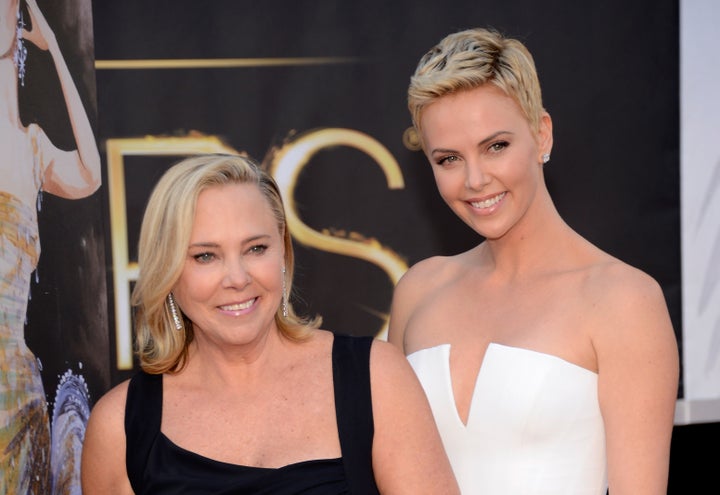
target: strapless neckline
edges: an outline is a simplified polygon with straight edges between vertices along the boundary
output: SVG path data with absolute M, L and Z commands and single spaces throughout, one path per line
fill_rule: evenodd
M 533 494 L 538 495 L 605 495 L 607 488 L 607 469 L 604 424 L 599 404 L 596 373 L 553 355 L 526 349 L 491 343 L 487 349 L 476 377 L 466 424 L 461 421 L 453 394 L 449 363 L 451 344 L 443 344 L 411 353 L 408 358 L 426 393 L 445 448 L 462 493 L 491 493 L 499 495 Z
M 467 422 L 463 422 L 457 407 L 457 403 L 452 386 L 453 382 L 450 366 L 450 353 L 452 345 L 448 343 L 434 346 L 415 351 L 407 356 L 411 363 L 421 355 L 435 354 L 434 361 L 438 364 L 442 364 L 442 368 L 438 370 L 442 375 L 443 379 L 448 385 L 447 392 L 449 396 L 445 398 L 453 405 L 455 418 L 459 426 L 467 428 L 471 421 L 477 398 L 480 394 L 478 389 L 482 386 L 484 371 L 487 375 L 489 369 L 495 365 L 496 361 L 508 357 L 512 358 L 512 354 L 524 355 L 535 363 L 544 362 L 567 367 L 569 373 L 576 373 L 581 376 L 597 378 L 597 374 L 592 371 L 554 355 L 520 347 L 512 346 L 491 342 L 487 347 L 483 361 L 475 378 Z M 522 358 L 517 361 L 522 363 Z

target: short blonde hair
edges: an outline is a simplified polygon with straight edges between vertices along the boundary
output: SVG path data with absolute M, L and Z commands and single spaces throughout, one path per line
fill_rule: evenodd
M 192 322 L 182 313 L 183 330 L 176 330 L 168 302 L 168 294 L 181 276 L 192 229 L 198 196 L 206 188 L 225 184 L 248 183 L 256 185 L 271 207 L 284 242 L 286 287 L 288 295 L 292 293 L 294 255 L 291 236 L 287 228 L 284 206 L 280 191 L 274 179 L 252 159 L 246 156 L 223 154 L 201 154 L 184 159 L 167 170 L 155 186 L 149 198 L 141 225 L 138 250 L 139 273 L 132 295 L 136 336 L 136 350 L 142 369 L 150 373 L 178 372 L 186 364 L 188 347 L 194 336 Z M 320 326 L 321 318 L 308 319 L 298 316 L 288 300 L 286 317 L 280 307 L 275 316 L 276 324 L 283 335 L 294 340 L 304 340 L 312 329 Z
M 518 40 L 505 37 L 493 29 L 476 28 L 461 31 L 448 35 L 421 58 L 414 73 L 411 78 L 408 90 L 408 105 L 414 125 L 418 132 L 421 130 L 421 115 L 424 108 L 443 96 L 465 90 L 473 89 L 488 83 L 494 84 L 517 102 L 531 127 L 536 133 L 539 129 L 542 116 L 545 111 L 542 102 L 541 90 L 533 58 L 525 46 Z

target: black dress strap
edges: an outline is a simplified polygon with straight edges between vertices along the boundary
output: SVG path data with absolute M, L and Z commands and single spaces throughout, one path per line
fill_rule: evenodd
M 126 454 L 126 466 L 129 480 L 135 493 L 141 493 L 141 486 L 147 462 L 153 443 L 160 432 L 162 409 L 162 375 L 145 373 L 144 371 L 140 371 L 132 377 L 128 387 L 125 412 Z
M 370 349 L 374 339 L 371 335 L 363 337 L 342 335 L 335 335 L 332 354 L 334 388 L 337 421 L 343 462 L 348 483 L 352 493 L 365 495 L 379 494 L 372 466 L 372 445 L 374 433 L 369 363 Z

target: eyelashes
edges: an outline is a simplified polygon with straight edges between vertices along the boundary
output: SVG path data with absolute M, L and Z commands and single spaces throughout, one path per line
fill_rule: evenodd
M 486 147 L 483 154 L 488 155 L 495 155 L 500 153 L 510 146 L 510 142 L 505 140 L 500 140 L 493 142 Z M 450 154 L 441 155 L 435 159 L 435 163 L 440 166 L 447 166 L 453 163 L 461 160 L 461 155 L 456 153 L 448 153 Z
M 504 141 L 498 141 L 491 144 L 488 149 L 491 152 L 496 152 L 494 153 L 500 152 L 509 146 L 511 144 L 507 141 L 502 140 Z
M 251 247 L 248 251 L 249 252 L 255 254 L 263 254 L 268 248 L 268 246 L 264 244 L 259 244 Z
M 196 254 L 191 257 L 196 261 L 200 263 L 208 263 L 214 259 L 215 259 L 215 255 L 212 253 L 208 252 L 204 252 L 202 253 Z
M 438 159 L 436 159 L 436 164 L 439 165 L 446 165 L 453 162 L 460 160 L 459 156 L 455 155 L 445 155 L 447 156 L 443 156 Z
M 218 257 L 214 252 L 210 251 L 206 251 L 198 253 L 192 255 L 192 258 L 199 263 L 204 264 L 209 263 L 218 258 Z M 268 245 L 264 244 L 256 244 L 249 247 L 244 254 L 249 255 L 261 255 L 265 253 L 269 247 Z

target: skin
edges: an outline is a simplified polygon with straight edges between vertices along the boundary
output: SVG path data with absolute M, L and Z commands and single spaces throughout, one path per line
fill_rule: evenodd
M 187 365 L 180 373 L 164 375 L 162 432 L 176 444 L 208 458 L 241 465 L 275 468 L 307 460 L 341 457 L 335 412 L 331 360 L 332 332 L 317 329 L 306 342 L 291 342 L 280 335 L 273 318 L 282 299 L 283 241 L 269 206 L 254 184 L 211 186 L 200 194 L 184 268 L 173 290 L 177 303 L 194 324 L 195 335 Z M 371 351 L 371 376 L 374 421 L 373 463 L 378 486 L 383 494 L 455 494 L 459 493 L 422 389 L 401 351 L 386 342 L 375 341 Z M 85 437 L 82 466 L 83 494 L 132 494 L 125 466 L 124 412 L 127 381 L 109 391 L 93 408 Z
M 670 446 L 679 374 L 677 343 L 661 288 L 650 276 L 605 253 L 581 237 L 564 222 L 553 205 L 543 177 L 542 155 L 552 149 L 552 120 L 545 112 L 538 132 L 533 132 L 514 100 L 491 84 L 439 98 L 425 109 L 421 116 L 421 137 L 441 196 L 456 215 L 486 240 L 470 250 L 455 256 L 429 258 L 414 265 L 397 285 L 392 306 L 388 340 L 408 353 L 446 343 L 451 344 L 450 364 L 453 391 L 459 416 L 466 424 L 475 383 L 487 346 L 492 342 L 529 349 L 556 356 L 598 374 L 598 395 L 606 431 L 610 492 L 614 494 L 666 494 Z

